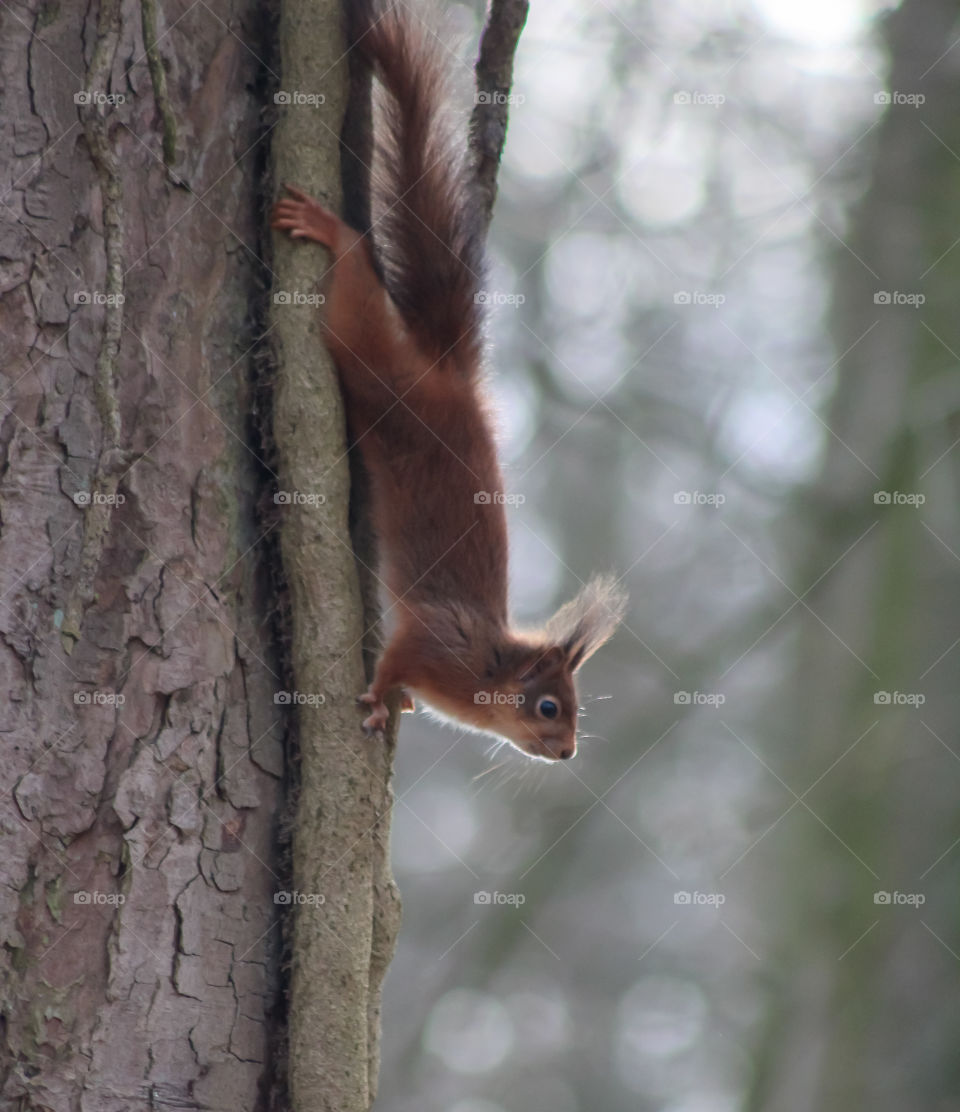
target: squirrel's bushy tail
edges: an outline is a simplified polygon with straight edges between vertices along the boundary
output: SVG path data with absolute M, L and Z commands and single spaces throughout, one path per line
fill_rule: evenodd
M 483 310 L 477 296 L 483 286 L 485 219 L 477 207 L 465 142 L 448 117 L 451 100 L 449 51 L 409 2 L 397 3 L 386 0 L 346 0 L 348 48 L 359 52 L 384 91 L 375 118 L 376 153 L 371 179 L 374 244 L 388 290 L 423 349 L 436 358 L 452 357 L 458 364 L 477 365 L 482 349 Z

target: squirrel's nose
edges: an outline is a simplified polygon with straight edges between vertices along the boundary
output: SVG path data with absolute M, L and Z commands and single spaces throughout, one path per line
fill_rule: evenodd
M 557 757 L 562 760 L 566 760 L 573 757 L 575 753 L 575 746 L 572 744 L 560 748 L 557 752 Z

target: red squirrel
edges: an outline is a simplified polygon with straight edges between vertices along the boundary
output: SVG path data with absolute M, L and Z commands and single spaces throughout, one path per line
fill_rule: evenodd
M 538 632 L 519 632 L 509 624 L 507 592 L 508 539 L 503 500 L 490 494 L 504 490 L 483 382 L 483 300 L 485 219 L 475 198 L 465 147 L 447 121 L 448 79 L 442 44 L 405 5 L 347 0 L 348 42 L 370 68 L 386 101 L 375 128 L 377 154 L 371 180 L 374 220 L 372 235 L 360 232 L 292 185 L 273 211 L 272 227 L 326 246 L 332 254 L 324 307 L 324 334 L 342 385 L 351 445 L 359 449 L 370 476 L 372 521 L 378 539 L 380 574 L 390 595 L 395 622 L 368 690 L 358 698 L 370 710 L 362 725 L 368 733 L 383 731 L 389 715 L 384 699 L 391 689 L 403 689 L 403 709 L 412 710 L 414 694 L 445 718 L 506 740 L 529 756 L 553 761 L 575 755 L 578 702 L 573 674 L 614 633 L 627 601 L 612 577 L 595 577 Z

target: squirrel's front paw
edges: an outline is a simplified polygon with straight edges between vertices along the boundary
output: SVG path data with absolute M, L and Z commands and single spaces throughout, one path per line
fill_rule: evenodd
M 371 713 L 362 721 L 363 731 L 369 735 L 385 732 L 389 716 L 389 712 L 385 703 L 378 696 L 368 691 L 356 698 L 359 704 L 371 707 Z
M 400 707 L 401 713 L 413 713 L 416 709 L 416 704 L 413 696 L 407 689 L 402 689 Z
M 313 240 L 325 246 L 332 246 L 341 223 L 333 213 L 303 191 L 287 184 L 286 189 L 290 195 L 277 201 L 272 212 L 271 226 L 276 229 L 288 231 L 292 238 L 303 238 Z

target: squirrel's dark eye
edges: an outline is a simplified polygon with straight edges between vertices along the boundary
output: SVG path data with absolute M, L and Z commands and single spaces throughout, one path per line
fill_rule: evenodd
M 536 707 L 538 714 L 547 719 L 554 719 L 558 716 L 560 709 L 559 704 L 552 698 L 544 696 L 540 698 Z

